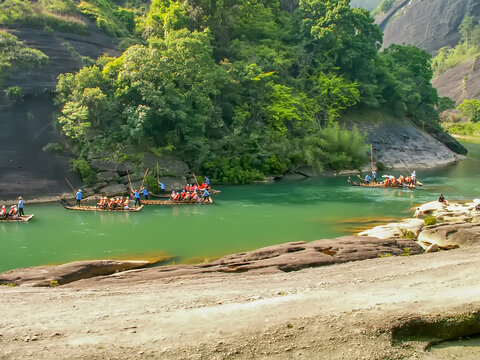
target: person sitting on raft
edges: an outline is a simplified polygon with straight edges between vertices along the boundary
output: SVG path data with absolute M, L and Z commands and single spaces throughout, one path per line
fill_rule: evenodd
M 7 217 L 7 212 L 5 204 L 4 206 L 3 204 L 0 210 L 0 218 L 2 219 L 6 219 Z
M 169 201 L 173 201 L 173 200 L 175 196 L 175 191 L 172 190 L 171 194 L 169 198 Z
M 12 205 L 10 211 L 8 213 L 8 217 L 10 217 L 14 219 L 18 218 L 18 211 L 15 205 Z
M 127 196 L 124 201 L 123 204 L 123 208 L 126 210 L 130 209 L 129 208 L 130 198 Z

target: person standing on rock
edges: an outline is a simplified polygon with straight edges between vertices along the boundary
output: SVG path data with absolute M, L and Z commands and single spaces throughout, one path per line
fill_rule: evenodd
M 83 196 L 82 190 L 80 188 L 76 194 L 76 206 L 80 206 L 81 201 Z
M 421 217 L 422 213 L 422 210 L 421 212 L 420 208 L 417 207 L 415 213 L 414 212 L 414 217 L 418 219 Z
M 18 199 L 18 205 L 17 203 L 18 210 L 18 214 L 19 216 L 23 216 L 25 215 L 24 212 L 24 204 L 23 200 L 21 196 L 19 196 Z
M 165 193 L 165 185 L 161 182 L 159 181 L 158 183 L 160 187 L 160 193 L 163 194 Z

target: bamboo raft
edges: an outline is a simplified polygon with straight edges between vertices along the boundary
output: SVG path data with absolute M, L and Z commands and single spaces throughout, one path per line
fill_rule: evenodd
M 163 198 L 167 199 L 170 198 L 171 194 L 172 193 L 165 193 L 161 194 L 157 193 L 149 192 L 149 195 L 154 198 Z M 211 189 L 207 191 L 209 191 L 210 195 L 217 194 L 221 193 L 221 190 L 219 190 Z
M 212 204 L 213 202 L 211 198 L 210 198 L 208 202 L 204 202 L 203 200 L 199 202 L 196 200 L 177 201 L 167 200 L 142 200 L 140 201 L 142 205 L 168 205 L 166 206 L 173 205 L 197 205 L 195 204 L 201 205 L 205 205 Z
M 424 184 L 418 181 L 417 180 L 417 185 L 414 184 L 399 184 L 391 185 L 393 184 L 386 185 L 382 182 L 371 183 L 367 184 L 362 182 L 352 181 L 350 177 L 349 176 L 348 181 L 352 186 L 356 186 L 374 188 L 390 188 L 405 189 L 403 188 L 412 189 L 416 189 L 418 184 L 418 186 L 422 186 Z
M 78 206 L 70 204 L 66 199 L 62 199 L 60 202 L 64 208 L 69 210 L 84 211 L 91 211 L 112 212 L 136 212 L 140 211 L 143 207 L 143 205 L 142 205 L 138 207 L 131 207 L 128 209 L 124 209 L 123 207 L 117 208 L 107 208 L 92 206 L 88 206 L 82 205 Z
M 16 218 L 0 218 L 0 222 L 27 222 L 34 218 L 35 215 L 33 214 L 29 215 L 20 216 Z

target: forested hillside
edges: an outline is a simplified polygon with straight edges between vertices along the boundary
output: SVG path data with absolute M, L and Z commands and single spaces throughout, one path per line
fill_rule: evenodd
M 92 24 L 115 41 L 123 52 L 120 56 L 86 57 L 74 49 L 70 52 L 85 65 L 80 71 L 59 76 L 56 91 L 58 128 L 74 146 L 77 159 L 72 164 L 82 174 L 84 183 L 99 181 L 91 167 L 92 158 L 141 164 L 144 153 L 149 152 L 160 158 L 170 156 L 184 160 L 192 170 L 208 174 L 216 181 L 240 183 L 263 179 L 265 174 L 282 174 L 306 165 L 318 170 L 358 168 L 364 164 L 368 150 L 364 134 L 342 120 L 347 113 L 387 112 L 399 118 L 407 118 L 433 133 L 438 132 L 437 93 L 430 83 L 433 74 L 430 55 L 416 47 L 393 45 L 381 52 L 382 34 L 367 10 L 350 7 L 349 0 L 303 0 L 298 4 L 274 0 L 222 2 L 194 0 L 184 2 L 163 0 L 118 2 L 109 0 L 69 1 L 46 0 L 34 1 L 8 0 L 0 4 L 1 18 L 8 27 L 28 25 L 56 35 L 61 33 L 88 34 Z M 23 90 L 10 86 L 12 102 Z
M 366 10 L 349 8 L 349 1 L 301 1 L 294 13 L 282 9 L 279 2 L 240 3 L 236 8 L 226 4 L 212 8 L 210 2 L 194 1 L 189 3 L 154 1 L 148 12 L 136 19 L 136 31 L 142 42 L 127 49 L 121 57 L 113 59 L 104 58 L 95 65 L 81 70 L 78 74 L 61 76 L 57 88 L 62 109 L 59 121 L 65 134 L 78 144 L 83 156 L 93 152 L 108 152 L 115 148 L 119 154 L 149 150 L 159 154 L 177 153 L 194 169 L 204 172 L 221 181 L 245 182 L 262 179 L 264 174 L 281 174 L 297 166 L 306 164 L 318 169 L 358 168 L 365 160 L 364 138 L 357 130 L 346 131 L 337 123 L 345 109 L 392 109 L 400 116 L 408 116 L 420 123 L 435 126 L 438 116 L 434 108 L 438 96 L 430 83 L 432 73 L 429 55 L 414 47 L 393 46 L 380 54 L 381 33 Z

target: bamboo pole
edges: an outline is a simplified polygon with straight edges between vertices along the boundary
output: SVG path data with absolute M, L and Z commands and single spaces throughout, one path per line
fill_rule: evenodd
M 146 177 L 149 171 L 149 168 L 147 168 L 147 169 L 142 180 L 141 187 L 140 185 L 140 190 L 143 189 L 143 185 Z
M 371 163 L 372 173 L 374 169 L 373 164 L 373 146 L 371 143 Z
M 69 179 L 65 178 L 66 181 L 71 188 L 74 194 L 76 195 L 76 191 L 74 187 L 72 185 L 68 180 Z
M 133 189 L 129 173 L 129 172 L 127 169 L 127 173 L 129 184 L 130 190 L 133 194 Z

